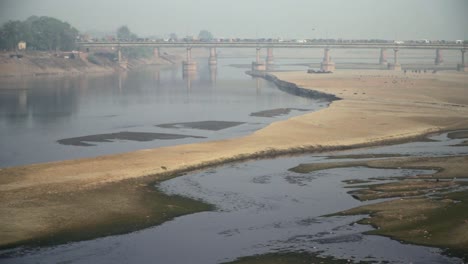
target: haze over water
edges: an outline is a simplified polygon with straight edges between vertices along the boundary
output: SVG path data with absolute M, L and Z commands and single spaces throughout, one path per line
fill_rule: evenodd
M 200 71 L 189 78 L 184 79 L 179 67 L 161 69 L 154 67 L 106 76 L 49 77 L 18 80 L 7 79 L 2 81 L 0 96 L 0 163 L 2 167 L 115 153 L 141 149 L 218 139 L 249 134 L 269 123 L 303 113 L 299 111 L 292 111 L 288 114 L 276 117 L 260 117 L 250 116 L 251 113 L 279 108 L 295 108 L 313 110 L 328 103 L 289 94 L 279 90 L 273 85 L 261 79 L 253 79 L 244 73 L 245 69 L 228 66 L 229 64 L 248 63 L 249 59 L 220 59 L 217 71 L 211 72 L 205 61 L 200 61 Z M 163 140 L 157 139 L 145 142 L 122 140 L 115 140 L 111 142 L 91 142 L 94 146 L 59 145 L 58 140 L 92 135 L 124 132 L 136 132 L 161 133 L 200 137 Z M 162 128 L 155 125 L 195 121 L 220 121 L 239 122 L 243 124 L 216 131 L 201 129 L 179 128 Z

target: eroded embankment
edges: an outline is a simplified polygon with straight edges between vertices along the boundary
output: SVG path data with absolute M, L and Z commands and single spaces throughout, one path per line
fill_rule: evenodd
M 316 90 L 300 87 L 294 83 L 282 80 L 275 76 L 264 72 L 252 71 L 247 71 L 246 74 L 255 77 L 262 78 L 273 83 L 281 90 L 294 95 L 304 97 L 318 99 L 322 99 L 326 100 L 330 102 L 342 99 L 333 94 L 322 92 Z

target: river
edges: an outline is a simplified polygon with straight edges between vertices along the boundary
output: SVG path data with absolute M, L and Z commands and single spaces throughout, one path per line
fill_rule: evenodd
M 24 250 L 20 248 L 0 253 L 4 263 L 188 263 L 217 263 L 234 260 L 239 257 L 272 252 L 296 251 L 317 252 L 347 259 L 371 261 L 387 261 L 391 263 L 463 263 L 460 259 L 443 256 L 440 249 L 401 243 L 385 237 L 362 234 L 373 227 L 354 223 L 365 216 L 346 216 L 324 217 L 322 216 L 377 201 L 363 202 L 351 198 L 349 191 L 354 189 L 344 188 L 347 180 L 367 180 L 371 178 L 377 183 L 392 181 L 394 177 L 405 177 L 436 172 L 432 170 L 400 169 L 381 169 L 361 167 L 327 169 L 306 174 L 294 173 L 288 169 L 303 163 L 333 162 L 338 155 L 363 154 L 402 154 L 415 157 L 434 156 L 468 155 L 468 147 L 455 147 L 464 139 L 450 139 L 445 134 L 432 137 L 430 142 L 415 142 L 397 145 L 330 153 L 312 154 L 230 164 L 182 176 L 166 181 L 155 187 L 169 194 L 176 194 L 202 200 L 216 206 L 216 210 L 183 216 L 154 227 L 128 234 L 107 237 L 52 247 Z
M 294 173 L 288 170 L 302 163 L 328 162 L 338 155 L 361 154 L 399 154 L 421 157 L 468 155 L 468 147 L 456 147 L 463 139 L 450 139 L 444 134 L 432 138 L 428 141 L 330 153 L 322 153 L 230 164 L 185 175 L 164 182 L 154 187 L 166 193 L 182 195 L 215 205 L 216 210 L 178 217 L 161 225 L 126 234 L 50 247 L 27 249 L 22 248 L 0 251 L 1 263 L 217 263 L 234 260 L 239 257 L 272 252 L 297 251 L 317 252 L 341 258 L 370 261 L 387 261 L 391 263 L 463 263 L 460 259 L 445 256 L 440 249 L 400 243 L 387 237 L 363 235 L 373 227 L 354 223 L 365 216 L 322 216 L 369 203 L 352 199 L 344 181 L 378 179 L 378 183 L 392 181 L 394 177 L 433 173 L 433 170 L 381 169 L 361 167 L 329 169 L 305 174 Z M 326 107 L 328 102 L 294 96 L 281 91 L 267 82 L 244 75 L 245 68 L 228 66 L 247 62 L 240 59 L 222 59 L 215 74 L 208 68 L 202 68 L 194 78 L 184 79 L 178 69 L 147 68 L 119 75 L 92 77 L 42 78 L 34 81 L 14 82 L 0 90 L 1 166 L 6 166 L 115 153 L 132 150 L 226 138 L 248 134 L 274 121 Z M 98 137 L 75 138 L 94 135 L 115 134 L 123 131 L 173 134 L 193 136 L 188 138 L 152 139 L 148 141 L 113 139 Z M 279 116 L 269 116 L 279 112 L 262 110 L 297 109 Z M 200 121 L 226 121 L 215 123 L 187 123 Z
M 143 149 L 236 137 L 249 134 L 273 122 L 328 106 L 328 102 L 309 98 L 299 97 L 280 91 L 272 84 L 261 79 L 253 79 L 244 73 L 246 69 L 229 65 L 249 63 L 249 59 L 224 58 L 219 60 L 219 66 L 214 70 L 209 68 L 206 61 L 199 61 L 199 71 L 185 79 L 179 67 L 175 66 L 171 68 L 147 67 L 125 73 L 103 76 L 90 76 L 42 77 L 19 79 L 0 79 L 0 167 L 96 156 Z

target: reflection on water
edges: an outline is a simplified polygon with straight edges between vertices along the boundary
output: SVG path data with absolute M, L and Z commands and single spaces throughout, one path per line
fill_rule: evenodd
M 288 115 L 271 118 L 250 117 L 250 113 L 279 108 L 298 108 L 312 110 L 328 105 L 314 100 L 294 96 L 281 91 L 264 80 L 254 79 L 244 73 L 245 69 L 230 67 L 229 64 L 248 63 L 250 59 L 237 59 L 232 58 L 218 60 L 218 67 L 210 66 L 205 62 L 198 62 L 198 71 L 183 75 L 180 65 L 169 68 L 148 67 L 106 76 L 89 76 L 45 77 L 0 79 L 0 160 L 0 167 L 49 161 L 101 155 L 140 149 L 226 138 L 248 134 L 274 121 L 287 118 L 301 113 L 295 110 Z M 103 134 L 112 134 L 122 132 L 140 132 L 174 134 L 186 134 L 200 137 L 168 140 L 156 140 L 145 142 L 137 142 L 126 140 L 115 140 L 111 142 L 103 142 L 91 147 L 67 146 L 58 144 L 57 140 Z M 221 130 L 214 133 L 188 128 L 167 128 L 157 127 L 158 124 L 209 121 L 243 122 L 241 126 Z

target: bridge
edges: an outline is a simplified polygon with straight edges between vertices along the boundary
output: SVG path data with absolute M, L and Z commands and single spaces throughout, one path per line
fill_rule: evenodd
M 216 65 L 217 61 L 216 54 L 216 48 L 253 48 L 257 50 L 256 61 L 252 63 L 252 70 L 265 70 L 268 65 L 272 65 L 274 61 L 273 48 L 306 49 L 315 48 L 324 49 L 324 56 L 321 66 L 321 71 L 333 71 L 336 65 L 331 60 L 329 54 L 331 49 L 380 49 L 380 54 L 379 63 L 382 65 L 387 65 L 389 70 L 401 70 L 401 66 L 398 61 L 398 51 L 402 49 L 423 50 L 435 50 L 435 57 L 434 61 L 436 65 L 443 63 L 442 50 L 459 50 L 461 53 L 461 63 L 457 65 L 458 70 L 463 71 L 468 71 L 468 67 L 465 64 L 464 54 L 468 48 L 468 44 L 464 43 L 380 43 L 334 42 L 330 43 L 318 42 L 307 42 L 303 43 L 293 42 L 244 41 L 222 42 L 213 42 L 191 41 L 184 42 L 148 41 L 137 41 L 133 42 L 79 42 L 78 45 L 83 48 L 109 47 L 117 49 L 119 62 L 121 61 L 121 55 L 120 48 L 125 47 L 154 47 L 154 56 L 159 57 L 159 48 L 185 48 L 187 51 L 187 57 L 183 64 L 185 70 L 196 70 L 196 62 L 191 59 L 191 48 L 209 48 L 210 52 L 209 65 Z M 387 48 L 393 50 L 393 63 L 388 63 L 386 52 Z M 267 49 L 266 64 L 260 58 L 260 49 Z

